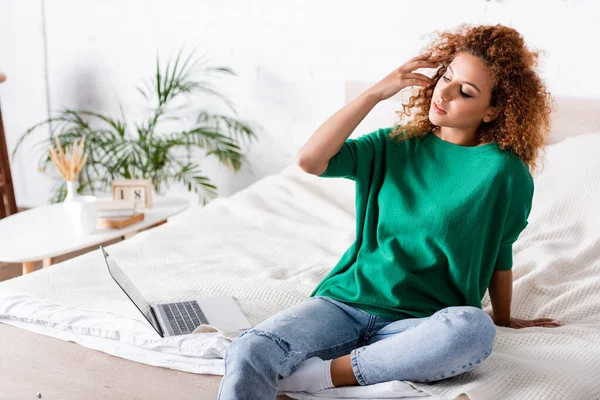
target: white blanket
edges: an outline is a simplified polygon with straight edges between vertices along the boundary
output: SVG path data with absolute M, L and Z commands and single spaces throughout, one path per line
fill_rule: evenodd
M 600 145 L 600 134 L 573 137 L 548 147 L 544 171 L 535 179 L 535 194 L 528 226 L 514 245 L 514 283 L 512 316 L 528 319 L 552 317 L 566 325 L 558 328 L 514 329 L 499 327 L 493 353 L 477 369 L 450 379 L 431 383 L 397 381 L 362 387 L 335 388 L 313 394 L 289 393 L 290 398 L 409 398 L 429 395 L 452 399 L 464 393 L 472 399 L 600 398 L 600 382 L 596 379 L 600 366 L 600 161 L 595 156 Z M 205 207 L 194 207 L 158 227 L 108 247 L 109 252 L 150 303 L 163 303 L 204 296 L 231 294 L 252 325 L 304 299 L 336 263 L 355 237 L 354 182 L 342 179 L 320 178 L 302 172 L 293 164 L 280 173 L 265 178 L 230 197 L 216 199 Z M 94 251 L 43 270 L 0 283 L 0 321 L 142 363 L 198 373 L 223 375 L 223 354 L 238 332 L 219 332 L 160 338 L 112 279 L 99 251 Z M 492 312 L 487 293 L 483 300 L 483 309 Z

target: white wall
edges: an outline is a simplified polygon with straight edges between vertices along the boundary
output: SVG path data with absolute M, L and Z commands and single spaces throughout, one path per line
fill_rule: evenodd
M 19 136 L 29 127 L 48 116 L 47 94 L 52 111 L 64 108 L 87 109 L 117 115 L 117 98 L 124 104 L 126 113 L 136 117 L 144 104 L 135 87 L 153 74 L 157 52 L 165 60 L 182 46 L 210 55 L 214 65 L 226 65 L 239 75 L 212 81 L 216 86 L 233 100 L 241 118 L 255 126 L 259 141 L 249 148 L 248 163 L 236 175 L 212 158 L 201 159 L 201 166 L 217 186 L 221 196 L 227 196 L 295 162 L 296 152 L 322 122 L 344 105 L 344 80 L 377 81 L 420 51 L 433 31 L 449 29 L 461 23 L 504 24 L 519 30 L 531 47 L 547 51 L 540 65 L 545 82 L 554 94 L 600 98 L 600 80 L 595 78 L 595 68 L 599 63 L 597 23 L 600 8 L 595 1 L 569 0 L 523 1 L 516 0 L 422 1 L 381 0 L 377 1 L 308 0 L 302 1 L 181 0 L 161 1 L 137 0 L 87 1 L 65 0 L 2 0 L 0 19 L 0 68 L 9 78 L 0 87 L 0 94 L 9 150 L 13 149 Z M 17 201 L 20 207 L 46 204 L 52 186 L 58 182 L 56 174 L 37 172 L 37 162 L 42 150 L 33 145 L 48 136 L 48 130 L 37 132 L 12 163 Z M 44 59 L 43 21 L 46 25 L 47 66 Z M 173 187 L 169 194 L 186 194 L 182 187 Z M 395 117 L 390 109 L 390 126 Z M 49 87 L 46 92 L 46 71 Z

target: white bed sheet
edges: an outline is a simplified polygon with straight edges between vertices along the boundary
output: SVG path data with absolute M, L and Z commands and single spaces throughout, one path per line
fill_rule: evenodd
M 560 393 L 579 398 L 600 398 L 600 383 L 595 379 L 600 366 L 600 215 L 600 161 L 594 156 L 600 145 L 600 133 L 570 138 L 548 147 L 544 172 L 535 179 L 534 203 L 528 226 L 514 246 L 514 283 L 512 316 L 522 318 L 553 317 L 566 324 L 559 328 L 532 328 L 516 330 L 499 326 L 493 353 L 477 369 L 450 379 L 431 383 L 396 381 L 378 385 L 329 389 L 315 394 L 299 393 L 288 395 L 298 398 L 406 398 L 422 396 L 454 398 L 464 393 L 473 399 L 563 398 Z M 110 246 L 108 251 L 152 304 L 223 294 L 232 295 L 253 326 L 280 310 L 305 299 L 355 239 L 354 182 L 342 179 L 320 178 L 304 173 L 294 164 L 280 173 L 263 179 L 230 197 L 217 199 L 204 208 L 194 207 L 172 218 L 169 223 Z M 228 345 L 240 332 L 204 333 L 161 339 L 109 276 L 100 251 L 94 251 L 43 270 L 0 283 L 0 322 L 83 345 L 117 356 L 148 364 L 191 372 L 223 375 L 223 355 Z M 483 310 L 492 311 L 487 293 L 483 301 Z

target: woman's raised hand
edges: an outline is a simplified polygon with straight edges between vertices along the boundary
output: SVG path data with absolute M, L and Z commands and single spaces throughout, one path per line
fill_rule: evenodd
M 430 86 L 434 81 L 424 74 L 411 72 L 420 68 L 437 68 L 438 65 L 428 60 L 432 52 L 426 52 L 411 59 L 371 87 L 367 91 L 375 94 L 380 101 L 390 98 L 404 88 L 408 86 Z

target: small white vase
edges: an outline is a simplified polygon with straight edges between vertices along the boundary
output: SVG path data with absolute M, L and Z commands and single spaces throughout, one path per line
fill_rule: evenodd
M 66 181 L 67 187 L 67 195 L 64 200 L 63 205 L 64 206 L 65 206 L 72 201 L 78 196 L 76 191 L 77 189 L 77 181 Z

